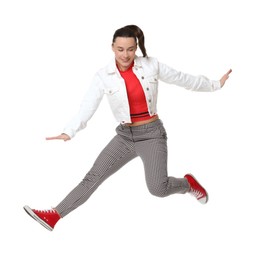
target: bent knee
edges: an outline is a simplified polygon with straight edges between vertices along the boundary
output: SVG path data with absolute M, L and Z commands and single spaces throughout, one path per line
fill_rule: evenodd
M 167 196 L 169 195 L 165 189 L 158 187 L 149 187 L 148 189 L 151 195 L 152 194 L 154 196 L 162 198 Z

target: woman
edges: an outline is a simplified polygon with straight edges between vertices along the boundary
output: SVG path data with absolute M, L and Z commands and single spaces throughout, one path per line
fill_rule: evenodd
M 167 83 L 177 85 L 193 91 L 216 91 L 224 85 L 230 74 L 231 69 L 218 81 L 213 81 L 201 76 L 197 77 L 177 71 L 159 62 L 154 58 L 148 57 L 146 51 L 144 43 L 144 35 L 141 29 L 134 25 L 129 25 L 115 31 L 112 43 L 112 49 L 115 56 L 111 63 L 96 73 L 91 85 L 82 102 L 79 113 L 66 127 L 61 135 L 45 139 L 50 140 L 60 139 L 66 141 L 74 137 L 77 132 L 85 128 L 88 121 L 94 114 L 104 95 L 106 95 L 116 120 L 120 123 L 116 130 L 116 135 L 102 151 L 85 177 L 53 210 L 35 210 L 27 206 L 23 207 L 27 213 L 46 228 L 52 230 L 59 219 L 64 217 L 85 202 L 102 182 L 128 162 L 138 156 L 142 159 L 144 166 L 147 186 L 152 195 L 163 197 L 177 193 L 189 193 L 195 196 L 198 201 L 204 204 L 208 202 L 208 195 L 206 191 L 191 174 L 187 174 L 182 178 L 169 177 L 167 173 L 167 135 L 162 122 L 159 118 L 156 107 L 158 82 L 160 80 Z M 137 45 L 141 50 L 143 57 L 136 57 Z

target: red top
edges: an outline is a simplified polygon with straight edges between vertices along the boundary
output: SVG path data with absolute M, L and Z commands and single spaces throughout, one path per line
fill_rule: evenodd
M 149 114 L 145 96 L 144 92 L 139 80 L 133 72 L 132 70 L 134 63 L 133 61 L 133 64 L 125 71 L 119 71 L 121 75 L 125 82 L 127 93 L 130 109 L 130 114 L 132 122 L 135 122 L 150 119 L 151 117 Z

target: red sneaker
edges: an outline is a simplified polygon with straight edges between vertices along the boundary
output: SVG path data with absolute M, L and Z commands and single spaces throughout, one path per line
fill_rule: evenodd
M 206 204 L 208 201 L 208 193 L 206 191 L 199 183 L 194 177 L 194 176 L 190 174 L 186 174 L 184 177 L 187 179 L 190 185 L 190 189 L 189 193 L 195 197 L 201 204 Z
M 24 206 L 24 210 L 33 218 L 42 225 L 46 228 L 51 231 L 53 230 L 55 225 L 61 217 L 57 212 L 57 211 L 53 209 L 49 210 L 36 210 L 32 209 L 28 206 Z

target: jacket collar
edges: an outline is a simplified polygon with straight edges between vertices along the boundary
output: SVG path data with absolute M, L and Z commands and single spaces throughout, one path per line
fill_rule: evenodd
M 118 69 L 117 68 L 115 59 L 112 59 L 110 63 L 106 66 L 106 70 L 108 74 L 113 74 L 117 73 Z M 137 68 L 142 68 L 141 58 L 137 56 L 135 56 L 134 61 L 134 67 Z

